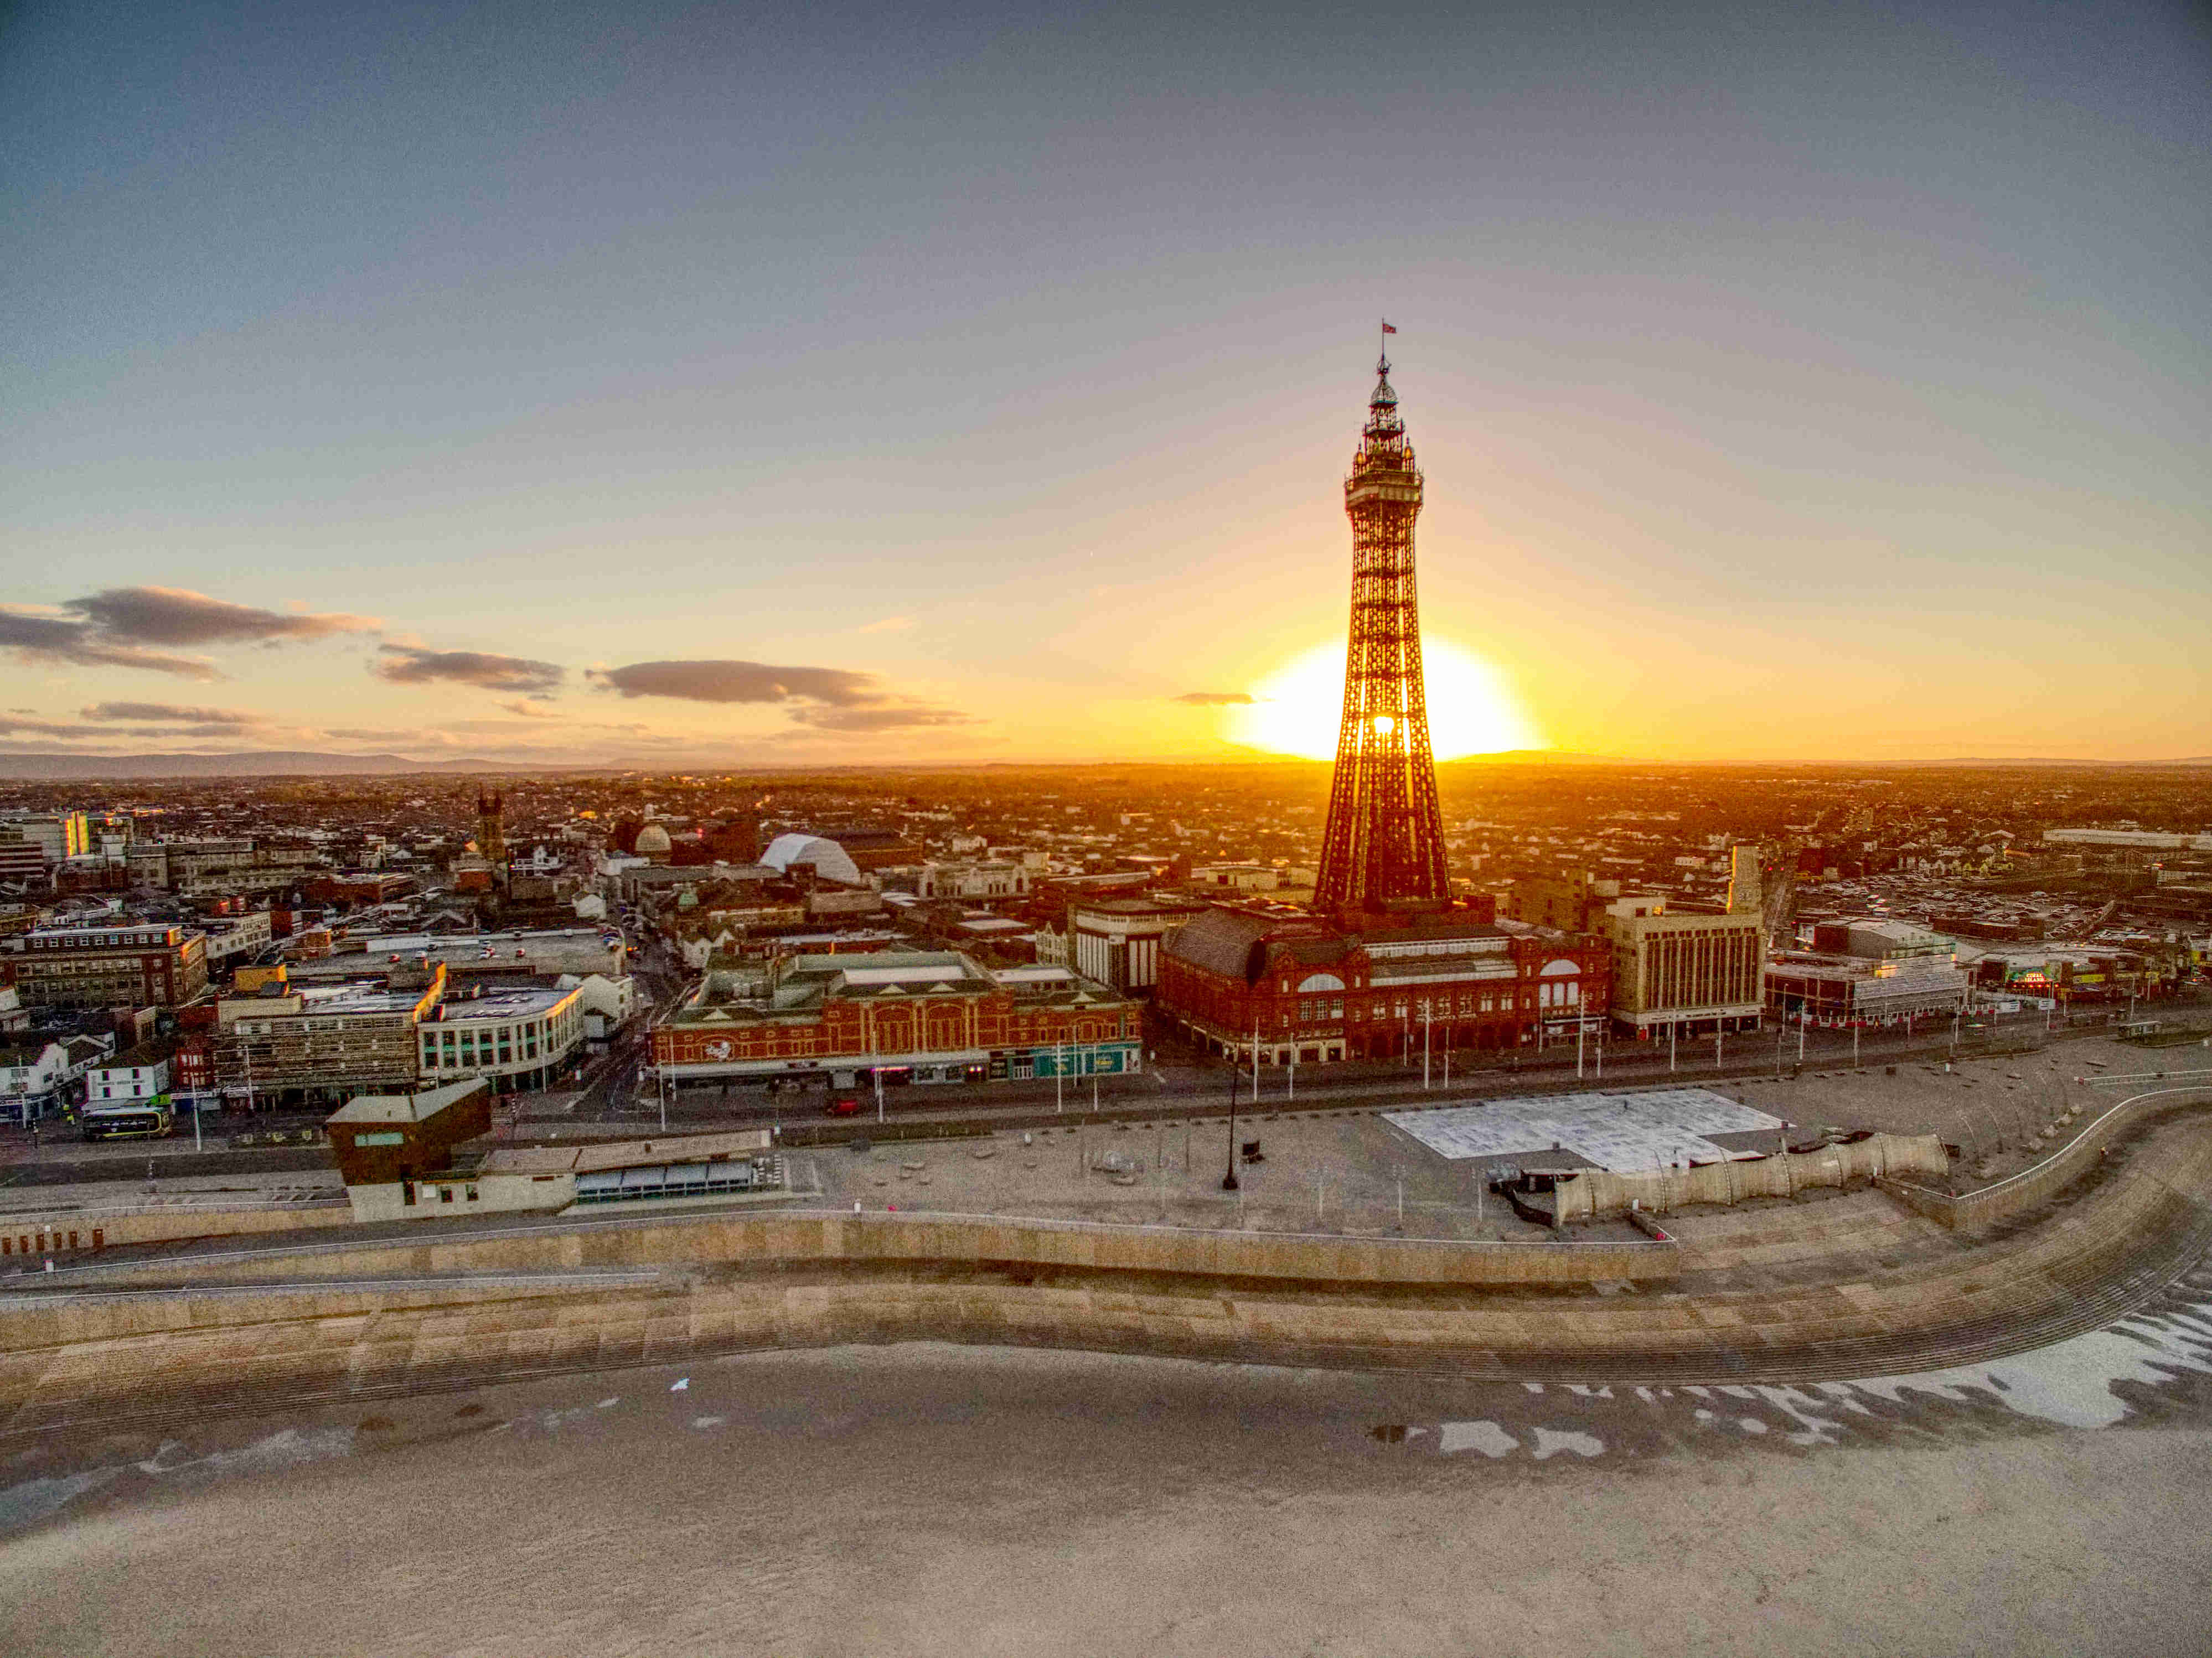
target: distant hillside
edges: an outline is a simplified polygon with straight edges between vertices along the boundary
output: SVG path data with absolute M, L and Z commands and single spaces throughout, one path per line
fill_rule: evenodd
M 0 777 L 42 780 L 296 775 L 361 775 L 433 772 L 505 772 L 575 768 L 527 766 L 475 757 L 428 762 L 388 754 L 363 756 L 310 751 L 149 754 L 97 756 L 60 752 L 0 753 Z

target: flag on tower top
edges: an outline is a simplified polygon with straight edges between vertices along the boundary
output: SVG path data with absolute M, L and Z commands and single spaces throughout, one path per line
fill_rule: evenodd
M 1389 324 L 1386 319 L 1382 325 L 1382 331 L 1386 334 L 1392 334 L 1399 331 L 1395 325 Z

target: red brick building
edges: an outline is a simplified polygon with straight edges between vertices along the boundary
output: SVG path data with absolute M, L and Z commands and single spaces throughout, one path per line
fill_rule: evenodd
M 37 928 L 7 938 L 0 949 L 0 981 L 14 985 L 26 1007 L 171 1006 L 191 1000 L 208 985 L 205 935 L 173 924 L 120 924 L 105 926 Z
M 849 1085 L 880 1069 L 888 1081 L 927 1083 L 1132 1073 L 1142 1069 L 1141 1009 L 1130 997 L 1059 967 L 986 968 L 959 952 L 876 951 L 848 955 L 810 955 L 715 968 L 653 1031 L 654 1062 L 672 1082 L 814 1078 Z
M 1510 1051 L 1603 1029 L 1610 993 L 1609 947 L 1596 937 L 1498 926 L 1451 915 L 1421 919 L 1402 926 L 1354 933 L 1322 920 L 1254 908 L 1220 907 L 1185 926 L 1162 950 L 1156 1005 L 1193 1038 L 1226 1056 L 1249 1057 L 1256 1037 L 1260 1061 L 1275 1065 L 1419 1054 L 1425 1038 L 1433 1051 Z

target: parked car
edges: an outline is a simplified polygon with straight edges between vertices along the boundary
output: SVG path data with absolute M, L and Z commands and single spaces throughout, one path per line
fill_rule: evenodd
M 825 1108 L 825 1114 L 833 1116 L 849 1116 L 857 1114 L 860 1108 L 860 1102 L 857 1096 L 840 1096 L 831 1100 Z

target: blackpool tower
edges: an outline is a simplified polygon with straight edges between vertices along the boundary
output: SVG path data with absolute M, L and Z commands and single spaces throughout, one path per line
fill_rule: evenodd
M 1316 909 L 1346 920 L 1444 908 L 1450 902 L 1443 834 L 1423 677 L 1415 583 L 1414 524 L 1423 501 L 1423 482 L 1389 379 L 1387 354 L 1379 360 L 1369 418 L 1344 488 L 1353 539 L 1352 598 L 1342 718 L 1316 895 Z

